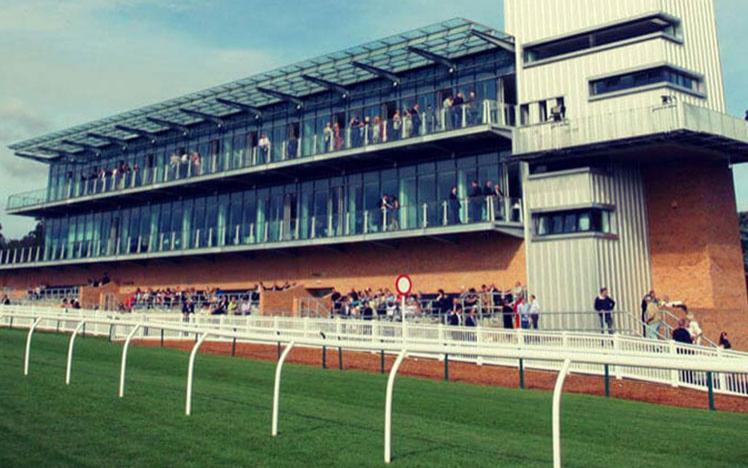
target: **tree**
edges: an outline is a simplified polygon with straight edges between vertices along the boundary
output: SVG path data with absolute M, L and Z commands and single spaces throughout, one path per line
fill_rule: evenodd
M 20 239 L 6 239 L 2 233 L 2 225 L 0 225 L 0 249 L 4 250 L 7 249 L 16 249 L 28 247 L 33 247 L 44 244 L 44 225 L 40 220 L 36 225 L 34 229 L 25 235 Z

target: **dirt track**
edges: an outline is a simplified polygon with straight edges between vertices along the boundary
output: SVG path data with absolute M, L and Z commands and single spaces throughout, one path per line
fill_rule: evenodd
M 707 393 L 688 389 L 676 388 L 665 385 L 626 380 L 617 380 L 611 376 L 610 383 L 611 397 L 682 407 L 708 409 Z M 491 366 L 479 366 L 472 364 L 449 361 L 449 381 L 513 388 L 519 388 L 519 369 Z M 406 358 L 400 369 L 399 374 L 432 379 L 444 379 L 444 362 L 420 358 Z M 379 353 L 357 352 L 343 350 L 343 368 L 376 372 L 380 372 L 381 360 Z M 566 392 L 604 395 L 604 379 L 600 377 L 571 374 L 566 380 L 564 388 Z M 236 356 L 241 358 L 272 361 L 277 360 L 277 347 L 270 345 L 236 344 Z M 532 389 L 553 390 L 557 373 L 543 371 L 525 370 L 525 387 Z M 322 350 L 296 347 L 289 355 L 287 361 L 296 364 L 322 366 Z M 748 413 L 748 398 L 734 397 L 715 394 L 716 410 Z M 212 354 L 231 355 L 231 343 L 219 342 L 205 342 L 199 350 Z M 337 348 L 329 348 L 326 360 L 328 369 L 338 370 L 339 360 Z M 188 351 L 195 344 L 191 341 L 166 341 L 165 346 Z M 140 346 L 160 346 L 159 341 L 136 341 Z M 389 370 L 394 360 L 394 356 L 385 355 L 385 371 Z

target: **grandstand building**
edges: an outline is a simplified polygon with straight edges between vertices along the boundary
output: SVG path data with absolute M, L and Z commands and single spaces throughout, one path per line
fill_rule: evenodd
M 542 301 L 544 314 L 590 312 L 597 289 L 605 284 L 618 301 L 618 309 L 638 318 L 641 295 L 651 288 L 706 312 L 702 320 L 709 334 L 728 323 L 745 322 L 747 300 L 731 166 L 748 158 L 748 123 L 726 114 L 713 4 L 711 0 L 631 0 L 613 3 L 590 0 L 505 0 L 505 33 L 462 18 L 446 21 L 12 145 L 15 154 L 49 166 L 48 185 L 36 191 L 9 197 L 7 212 L 42 219 L 45 229 L 44 245 L 0 254 L 0 287 L 22 291 L 39 284 L 81 284 L 108 271 L 114 296 L 140 288 L 211 287 L 240 290 L 258 283 L 293 282 L 301 286 L 293 295 L 317 295 L 335 289 L 392 287 L 396 273 L 410 273 L 417 291 L 453 290 L 493 283 L 505 290 L 521 280 Z

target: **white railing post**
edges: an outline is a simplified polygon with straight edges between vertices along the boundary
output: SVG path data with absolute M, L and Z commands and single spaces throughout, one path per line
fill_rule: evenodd
M 399 368 L 407 353 L 404 348 L 398 355 L 390 372 L 388 379 L 386 390 L 385 419 L 384 450 L 384 460 L 388 465 L 391 461 L 391 433 L 392 411 L 392 402 L 395 379 Z
M 679 372 L 676 370 L 670 370 L 671 387 L 678 387 L 680 382 L 679 381 Z M 675 341 L 669 341 L 669 353 L 674 356 L 677 354 L 676 345 Z M 687 381 L 683 383 L 688 383 Z
M 33 322 L 29 330 L 27 337 L 24 358 L 24 376 L 27 376 L 29 367 L 30 353 L 31 342 L 32 336 L 36 328 L 42 319 L 41 317 L 37 317 Z
M 558 375 L 554 389 L 552 413 L 553 447 L 553 454 L 554 468 L 561 468 L 561 452 L 560 429 L 560 409 L 563 385 L 571 363 L 569 359 L 566 359 L 563 363 L 562 367 Z
M 75 328 L 70 338 L 69 343 L 68 349 L 66 370 L 65 383 L 66 385 L 70 385 L 73 352 L 75 339 L 78 334 L 85 324 L 86 320 L 81 320 Z
M 295 343 L 292 341 L 286 346 L 279 359 L 276 367 L 274 384 L 273 401 L 272 422 L 271 433 L 272 437 L 276 437 L 278 433 L 278 424 L 279 408 L 280 390 L 282 367 L 288 355 L 292 349 Z
M 120 382 L 118 394 L 119 398 L 124 397 L 125 378 L 127 354 L 129 347 L 131 341 L 141 324 L 136 324 L 127 336 L 124 343 L 123 348 L 121 360 L 120 378 Z
M 198 350 L 208 336 L 208 333 L 203 333 L 199 338 L 193 347 L 189 357 L 188 370 L 186 393 L 185 413 L 188 417 L 191 413 L 191 408 L 192 388 L 194 372 L 194 364 Z
M 616 333 L 613 336 L 613 347 L 616 354 L 620 352 L 620 334 Z M 616 380 L 620 380 L 623 378 L 622 374 L 622 370 L 621 366 L 614 366 L 614 372 Z

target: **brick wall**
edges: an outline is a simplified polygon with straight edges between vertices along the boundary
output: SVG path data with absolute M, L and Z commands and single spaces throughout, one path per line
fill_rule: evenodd
M 88 278 L 101 277 L 107 271 L 112 280 L 120 284 L 123 292 L 133 291 L 137 288 L 194 287 L 200 289 L 207 287 L 219 287 L 225 289 L 247 289 L 261 281 L 269 285 L 275 282 L 293 281 L 309 289 L 335 287 L 340 290 L 387 287 L 394 290 L 394 279 L 398 273 L 409 273 L 414 281 L 414 291 L 434 292 L 439 288 L 456 291 L 463 287 L 478 287 L 482 284 L 496 283 L 499 287 L 509 288 L 517 281 L 526 282 L 526 264 L 522 240 L 495 233 L 466 235 L 449 240 L 440 240 L 425 238 L 400 242 L 396 247 L 373 244 L 355 244 L 336 249 L 322 247 L 289 252 L 272 251 L 243 255 L 226 254 L 209 258 L 188 258 L 150 261 L 137 264 L 129 263 L 0 272 L 0 286 L 25 289 L 35 284 L 85 284 Z
M 700 312 L 700 321 L 708 337 L 716 340 L 721 330 L 729 331 L 744 347 L 748 347 L 748 302 L 733 182 L 732 171 L 726 163 L 700 162 L 683 160 L 677 163 L 650 165 L 643 169 L 647 200 L 653 287 L 660 296 L 668 295 L 671 300 L 682 300 L 692 309 Z

